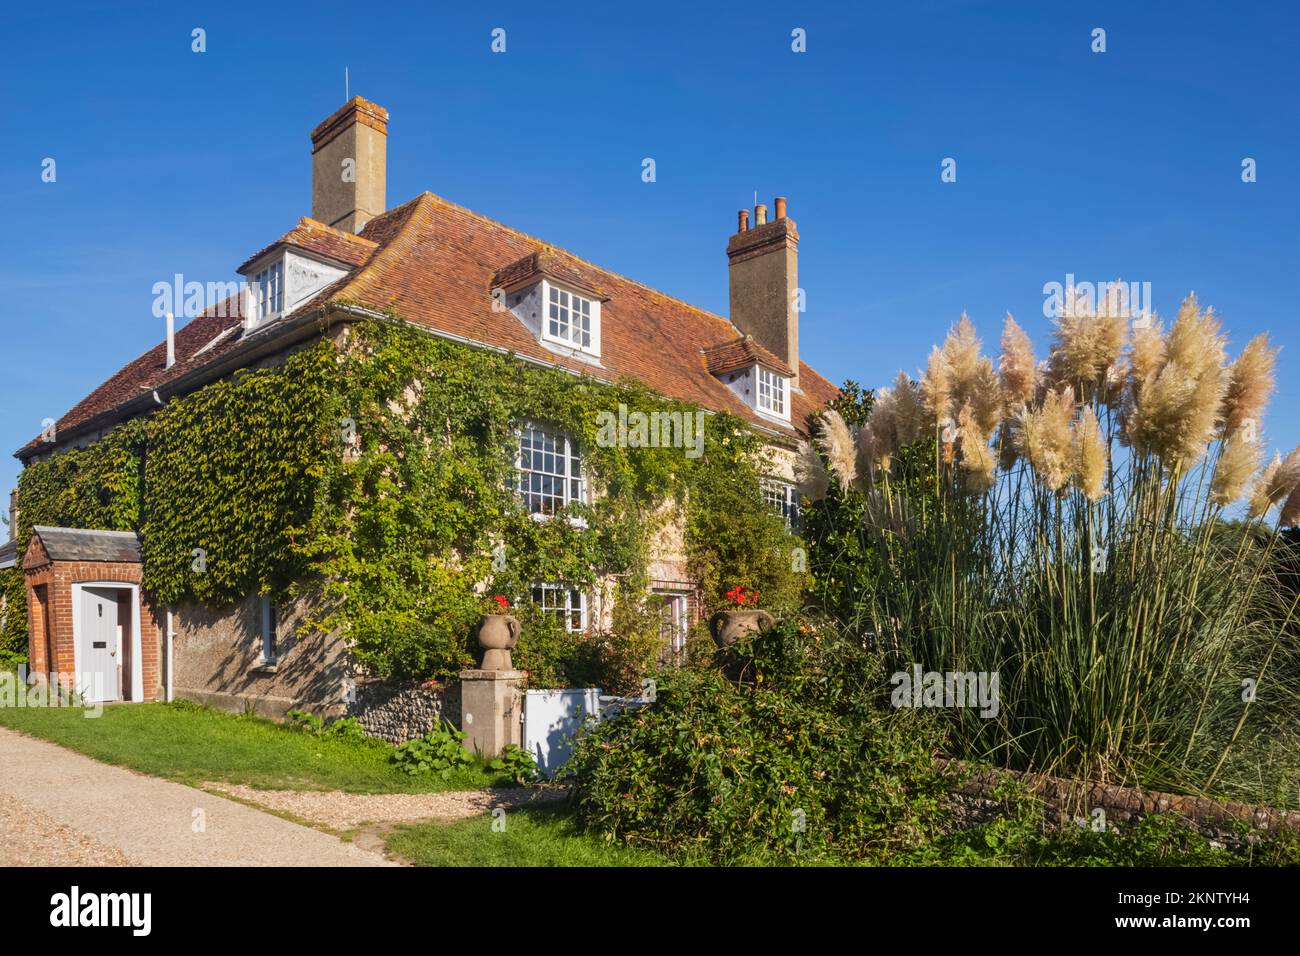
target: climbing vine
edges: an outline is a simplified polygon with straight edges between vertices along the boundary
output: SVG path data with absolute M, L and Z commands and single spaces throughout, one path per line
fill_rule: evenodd
M 87 452 L 64 454 L 28 469 L 20 486 L 26 521 L 27 496 L 66 503 L 60 508 L 34 507 L 54 524 L 138 529 L 143 541 L 144 585 L 163 605 L 191 601 L 218 607 L 257 592 L 302 599 L 310 609 L 299 636 L 341 632 L 367 672 L 404 678 L 447 678 L 471 662 L 471 634 L 487 593 L 507 595 L 526 622 L 515 660 L 541 683 L 589 682 L 631 689 L 658 653 L 658 615 L 645 596 L 652 538 L 684 512 L 686 554 L 710 604 L 736 582 L 762 590 L 771 608 L 795 607 L 805 579 L 789 557 L 798 543 L 760 500 L 764 442 L 739 419 L 723 414 L 705 416 L 702 455 L 688 456 L 681 447 L 623 447 L 599 439 L 599 413 L 628 409 L 693 415 L 695 408 L 660 397 L 636 382 L 607 383 L 531 364 L 517 357 L 452 344 L 396 322 L 370 321 L 296 352 L 279 365 L 245 371 L 169 403 L 149 420 L 118 429 Z M 527 513 L 514 489 L 519 422 L 540 422 L 576 438 L 593 495 L 543 520 Z M 605 590 L 613 602 L 613 626 L 605 633 L 571 634 L 527 604 L 534 581 Z M 87 467 L 91 459 L 114 462 L 114 468 Z M 98 512 L 71 503 L 100 502 Z
M 14 532 L 19 558 L 17 566 L 0 572 L 0 581 L 6 600 L 3 630 L 0 634 L 0 654 L 12 660 L 25 657 L 28 631 L 25 582 L 20 565 L 35 526 L 42 525 L 120 530 L 138 529 L 142 496 L 140 481 L 146 422 L 133 419 L 85 449 L 72 449 L 28 466 L 19 476 L 19 516 Z

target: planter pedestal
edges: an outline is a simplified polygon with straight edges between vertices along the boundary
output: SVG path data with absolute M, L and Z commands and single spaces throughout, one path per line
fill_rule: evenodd
M 499 756 L 507 744 L 521 745 L 523 692 L 526 679 L 526 672 L 511 670 L 465 670 L 460 673 L 461 689 L 461 729 L 465 734 L 464 747 L 488 760 Z

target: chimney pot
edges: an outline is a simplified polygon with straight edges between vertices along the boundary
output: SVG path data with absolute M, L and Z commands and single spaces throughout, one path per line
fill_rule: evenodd
M 759 226 L 766 224 L 767 220 L 767 206 L 764 204 L 758 204 L 755 208 L 755 224 Z
M 786 218 L 787 202 L 786 197 L 776 197 L 774 202 L 775 208 L 775 220 L 781 220 Z
M 749 231 L 749 213 L 748 209 L 741 209 L 738 213 L 738 232 L 743 233 Z

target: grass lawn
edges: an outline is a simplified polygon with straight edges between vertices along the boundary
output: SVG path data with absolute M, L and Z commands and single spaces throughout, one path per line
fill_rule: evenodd
M 493 817 L 487 814 L 445 824 L 438 823 L 404 826 L 394 831 L 387 840 L 387 851 L 413 861 L 417 866 L 644 867 L 673 865 L 669 860 L 653 852 L 606 845 L 578 830 L 569 811 L 564 806 L 542 805 L 507 812 L 504 818 L 505 828 L 501 832 L 492 831 Z
M 379 742 L 321 738 L 293 730 L 269 720 L 187 705 L 151 703 L 107 705 L 99 718 L 88 718 L 77 708 L 0 708 L 0 726 L 43 738 L 102 761 L 191 785 L 206 781 L 220 781 L 267 789 L 338 790 L 361 793 L 398 793 L 477 789 L 507 782 L 479 763 L 454 772 L 446 782 L 435 775 L 410 776 L 387 761 L 392 748 Z

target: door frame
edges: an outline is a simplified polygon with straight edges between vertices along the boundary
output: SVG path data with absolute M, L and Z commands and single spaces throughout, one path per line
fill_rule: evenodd
M 689 635 L 691 623 L 690 618 L 690 598 L 694 591 L 682 588 L 651 586 L 650 590 L 651 594 L 665 599 L 665 608 L 671 600 L 681 600 L 681 615 L 673 625 L 680 630 L 681 648 L 673 648 L 670 643 L 667 648 L 667 654 L 672 660 L 675 666 L 680 666 L 686 662 L 686 642 Z
M 132 702 L 140 702 L 143 698 L 143 681 L 141 651 L 140 604 L 140 585 L 132 583 L 117 581 L 82 581 L 71 584 L 74 666 L 78 679 L 82 673 L 80 654 L 82 594 L 85 588 L 125 590 L 130 592 L 131 621 L 130 646 L 131 675 L 123 675 L 123 681 L 130 681 Z M 124 701 L 123 687 L 119 685 L 117 701 Z

